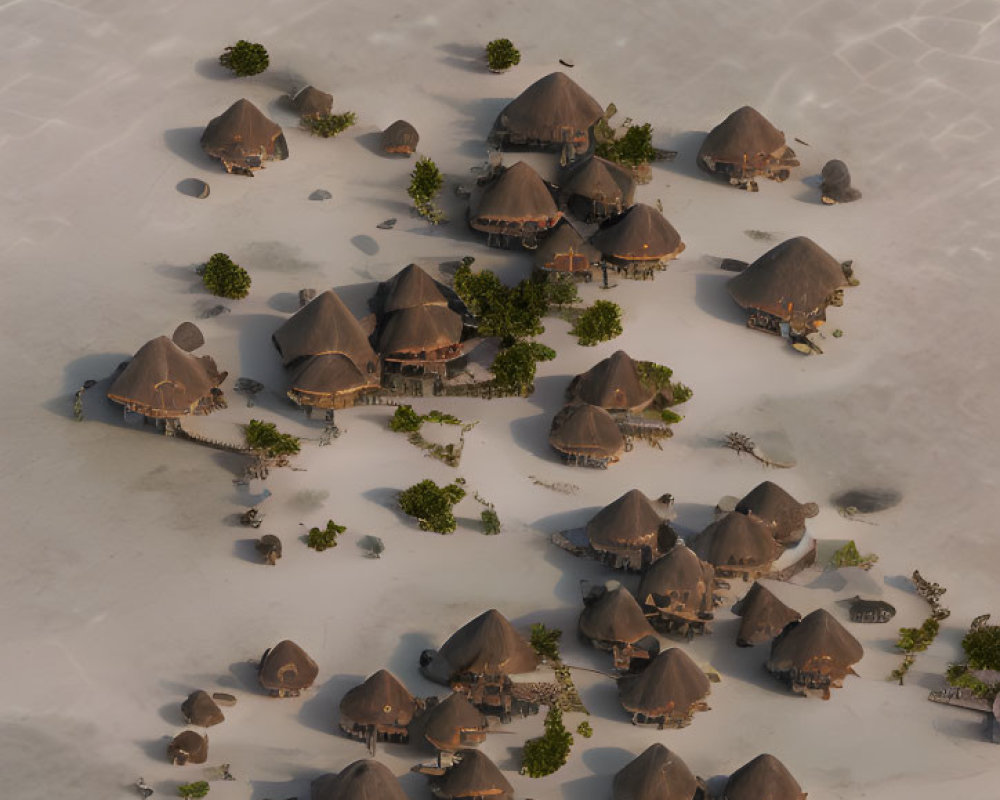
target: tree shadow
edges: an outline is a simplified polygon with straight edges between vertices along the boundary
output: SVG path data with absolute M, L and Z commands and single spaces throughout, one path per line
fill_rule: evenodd
M 398 496 L 402 488 L 400 487 L 380 487 L 371 489 L 361 493 L 364 498 L 394 513 L 399 521 L 405 524 L 409 527 L 415 528 L 417 522 L 407 515 L 403 513 L 398 504 Z
M 446 43 L 435 48 L 445 53 L 442 62 L 458 69 L 470 72 L 484 74 L 488 72 L 486 60 L 485 48 L 481 46 L 465 45 L 458 43 Z
M 218 57 L 213 58 L 203 58 L 196 61 L 194 68 L 195 72 L 201 77 L 212 80 L 233 82 L 236 85 L 237 79 L 234 73 L 230 70 L 222 66 L 219 62 Z
M 695 303 L 703 311 L 723 321 L 746 328 L 746 311 L 742 309 L 734 302 L 725 289 L 725 285 L 732 276 L 728 273 L 696 273 Z
M 313 695 L 303 702 L 297 716 L 299 722 L 307 728 L 327 734 L 344 736 L 338 725 L 339 717 L 338 708 L 340 701 L 349 690 L 363 683 L 366 677 L 353 674 L 340 674 L 331 678 L 315 691 Z
M 202 149 L 200 142 L 204 127 L 187 127 L 164 130 L 163 136 L 164 142 L 169 150 L 186 161 L 191 165 L 197 168 L 218 173 L 221 169 L 218 160 L 211 158 Z

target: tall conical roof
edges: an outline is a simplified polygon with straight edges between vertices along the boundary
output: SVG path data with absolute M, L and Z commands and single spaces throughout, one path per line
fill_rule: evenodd
M 775 539 L 784 546 L 792 546 L 798 543 L 805 532 L 805 519 L 818 513 L 818 508 L 815 503 L 802 504 L 781 487 L 770 481 L 763 481 L 737 503 L 736 510 L 742 513 L 752 515 L 771 529 Z
M 624 449 L 624 440 L 616 423 L 609 413 L 600 407 L 584 403 L 568 404 L 554 417 L 549 436 L 549 443 L 558 451 L 571 455 L 616 461 Z
M 380 146 L 383 152 L 409 154 L 415 152 L 419 139 L 419 134 L 413 125 L 404 120 L 397 120 L 383 131 L 380 142 Z
M 331 114 L 333 99 L 332 95 L 310 85 L 305 87 L 296 94 L 292 100 L 292 106 L 301 117 L 313 117 Z
M 441 289 L 441 285 L 417 264 L 411 263 L 386 281 L 380 284 L 376 293 L 376 304 L 379 313 L 389 313 L 408 308 L 426 305 L 446 306 L 449 302 Z
M 586 531 L 591 546 L 598 550 L 623 547 L 632 548 L 647 546 L 656 547 L 660 528 L 664 523 L 664 519 L 657 511 L 653 503 L 644 493 L 633 488 L 599 511 L 587 524 Z
M 729 776 L 721 800 L 790 800 L 806 800 L 806 795 L 798 783 L 781 761 L 771 754 L 761 754 Z
M 291 640 L 283 640 L 269 650 L 259 665 L 258 673 L 259 681 L 264 688 L 272 691 L 285 690 L 297 691 L 311 686 L 318 674 L 318 665 L 301 647 Z
M 478 674 L 516 674 L 534 671 L 539 662 L 539 658 L 528 642 L 516 631 L 508 620 L 494 608 L 476 617 L 453 634 L 439 650 L 439 655 L 445 658 L 452 669 L 453 674 L 467 673 Z
M 423 715 L 424 735 L 427 740 L 438 749 L 453 752 L 464 746 L 463 733 L 480 733 L 486 730 L 488 726 L 487 718 L 461 693 L 455 691 L 444 700 L 432 707 Z
M 377 363 L 377 358 L 361 325 L 338 296 L 330 289 L 318 295 L 291 317 L 276 330 L 272 338 L 286 366 L 306 356 L 337 353 L 347 356 L 364 375 L 370 374 L 369 365 Z
M 461 316 L 445 305 L 421 305 L 401 309 L 388 315 L 379 333 L 378 346 L 380 353 L 384 356 L 407 353 L 418 353 L 436 350 L 458 344 L 461 340 L 464 325 Z
M 732 608 L 733 613 L 742 617 L 736 643 L 741 646 L 751 646 L 772 640 L 790 623 L 801 618 L 799 613 L 782 602 L 768 589 L 758 582 L 754 582 L 749 591 Z
M 201 138 L 202 149 L 210 156 L 219 158 L 225 163 L 243 164 L 252 158 L 284 159 L 289 156 L 282 130 L 278 125 L 264 115 L 256 106 L 246 99 L 240 99 L 219 116 L 209 122 Z
M 613 800 L 693 800 L 700 783 L 681 758 L 660 743 L 654 743 L 619 771 L 614 777 L 612 794 Z
M 642 203 L 637 203 L 621 215 L 609 221 L 592 236 L 591 243 L 606 257 L 631 261 L 657 261 L 675 257 L 683 251 L 685 247 L 678 232 L 657 209 Z
M 624 209 L 631 205 L 634 201 L 636 182 L 630 170 L 620 165 L 596 156 L 591 156 L 574 167 L 562 183 L 561 194 L 565 199 L 575 195 L 607 205 L 617 205 Z
M 838 684 L 848 673 L 852 665 L 863 658 L 863 648 L 859 641 L 851 634 L 827 611 L 821 608 L 810 613 L 800 621 L 790 623 L 772 642 L 770 657 L 766 665 L 769 671 L 780 673 L 792 673 L 809 676 L 814 674 Z
M 322 407 L 341 395 L 367 388 L 375 388 L 379 386 L 379 374 L 377 368 L 371 372 L 364 371 L 347 356 L 340 353 L 328 353 L 305 358 L 295 369 L 289 382 L 289 395 L 302 404 Z M 377 366 L 377 362 L 372 362 L 372 366 Z
M 733 511 L 711 524 L 689 541 L 689 545 L 698 557 L 720 569 L 749 569 L 766 568 L 777 557 L 779 548 L 769 530 L 760 522 L 746 515 Z
M 484 189 L 470 215 L 470 226 L 478 230 L 489 230 L 497 223 L 513 223 L 536 222 L 542 229 L 552 227 L 563 217 L 553 198 L 549 187 L 532 167 L 523 161 L 519 161 L 502 172 L 495 180 Z
M 375 760 L 365 759 L 351 763 L 338 774 L 325 774 L 314 780 L 311 785 L 311 800 L 408 800 L 398 780 L 387 767 Z
M 655 636 L 655 632 L 633 596 L 622 585 L 604 592 L 598 599 L 587 604 L 579 616 L 578 630 L 585 638 L 597 641 L 632 644 L 648 636 Z
M 492 135 L 505 134 L 516 141 L 554 144 L 587 140 L 589 130 L 603 115 L 604 111 L 596 100 L 564 73 L 556 72 L 542 78 L 531 85 L 501 111 L 494 124 Z
M 570 384 L 566 394 L 572 399 L 602 407 L 610 411 L 616 410 L 639 411 L 649 405 L 655 394 L 654 390 L 644 385 L 641 380 L 635 360 L 622 350 L 618 350 L 611 356 L 601 361 L 589 370 L 576 376 Z
M 689 548 L 682 543 L 677 543 L 674 547 L 648 567 L 641 578 L 637 594 L 638 600 L 643 607 L 695 616 L 701 613 L 710 613 L 714 606 L 713 590 L 714 582 L 714 570 L 711 565 L 703 561 Z
M 572 223 L 565 217 L 539 245 L 534 255 L 534 264 L 537 269 L 560 269 L 567 272 L 570 268 L 567 260 L 566 266 L 561 267 L 557 261 L 557 256 L 564 256 L 571 252 L 584 257 L 586 264 L 584 269 L 600 260 L 600 252 L 586 241 Z
M 370 676 L 361 684 L 348 691 L 341 700 L 339 708 L 341 716 L 355 723 L 366 725 L 382 725 L 405 726 L 409 724 L 420 706 L 416 700 L 395 676 L 383 669 Z
M 510 798 L 513 794 L 513 788 L 494 763 L 480 751 L 472 749 L 464 749 L 456 752 L 456 763 L 440 777 L 431 781 L 431 788 L 434 795 L 445 800 L 456 798 Z
M 744 158 L 749 160 L 761 154 L 773 154 L 786 145 L 784 134 L 752 107 L 744 106 L 730 114 L 727 118 L 707 134 L 700 148 L 697 158 L 700 164 L 706 156 L 714 161 L 742 165 Z
M 640 713 L 653 718 L 661 716 L 679 719 L 689 717 L 694 706 L 710 693 L 710 684 L 705 674 L 685 652 L 678 648 L 668 648 L 652 660 L 642 673 L 623 677 L 618 680 L 619 698 L 624 708 L 631 713 Z

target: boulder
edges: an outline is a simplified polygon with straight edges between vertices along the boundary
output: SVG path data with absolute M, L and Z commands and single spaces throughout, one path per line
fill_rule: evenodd
M 189 724 L 195 725 L 206 728 L 224 721 L 225 717 L 220 708 L 209 694 L 202 690 L 197 690 L 191 693 L 181 706 L 182 713 Z

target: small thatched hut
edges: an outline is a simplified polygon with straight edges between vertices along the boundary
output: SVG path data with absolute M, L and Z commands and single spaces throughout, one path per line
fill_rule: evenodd
M 405 743 L 409 741 L 409 726 L 424 704 L 412 695 L 394 675 L 383 669 L 373 674 L 361 684 L 348 691 L 340 702 L 340 727 L 347 735 L 367 742 L 372 753 L 375 749 L 375 742 L 382 741 Z
M 324 117 L 331 114 L 333 101 L 332 95 L 309 85 L 300 90 L 291 100 L 292 107 L 303 119 Z
M 634 203 L 636 181 L 629 169 L 597 156 L 592 156 L 573 166 L 561 180 L 559 196 L 560 204 L 564 205 L 577 217 L 588 223 L 599 222 L 622 213 Z
M 771 529 L 774 539 L 784 547 L 793 547 L 801 541 L 806 529 L 805 519 L 816 516 L 819 510 L 817 503 L 800 503 L 786 491 L 772 481 L 764 481 L 754 488 L 737 503 L 736 511 L 750 515 Z
M 565 74 L 558 71 L 539 79 L 506 106 L 497 117 L 490 135 L 490 141 L 501 147 L 524 146 L 562 149 L 564 156 L 570 159 L 587 151 L 591 143 L 591 128 L 605 114 L 598 102 Z
M 252 176 L 254 170 L 262 169 L 264 160 L 285 160 L 289 155 L 286 141 L 281 128 L 267 117 L 247 99 L 237 101 L 221 115 L 210 121 L 201 138 L 202 149 L 208 156 L 220 159 L 227 172 Z
M 190 694 L 182 704 L 181 708 L 182 714 L 188 723 L 206 728 L 223 722 L 225 718 L 223 713 L 213 698 L 206 692 L 202 690 L 196 690 Z
M 318 674 L 318 665 L 299 645 L 290 640 L 284 640 L 264 652 L 258 667 L 258 678 L 262 687 L 270 692 L 273 697 L 297 697 L 302 690 L 311 686 Z
M 557 225 L 563 216 L 556 204 L 549 186 L 532 167 L 521 160 L 510 167 L 503 169 L 497 177 L 485 187 L 469 208 L 469 224 L 472 229 L 488 234 L 487 245 L 507 248 L 517 241 L 530 250 L 538 247 L 538 237 Z
M 705 674 L 685 652 L 677 648 L 671 648 L 660 653 L 641 674 L 618 678 L 619 699 L 625 710 L 631 713 L 635 724 L 657 725 L 661 729 L 665 727 L 684 727 L 690 723 L 696 711 L 709 710 L 704 700 L 710 692 L 710 683 Z
M 776 128 L 762 115 L 750 106 L 744 106 L 734 112 L 708 133 L 702 144 L 696 159 L 698 166 L 708 172 L 726 179 L 733 185 L 756 190 L 755 178 L 761 176 L 781 182 L 789 177 L 791 167 L 799 166 L 795 154 L 786 144 L 784 134 Z
M 375 760 L 365 759 L 354 762 L 343 769 L 339 774 L 331 773 L 320 776 L 311 782 L 311 800 L 389 800 L 407 800 L 407 796 L 402 789 L 396 777 L 383 765 Z
M 673 547 L 677 536 L 651 500 L 639 489 L 632 489 L 599 511 L 587 524 L 586 531 L 590 545 L 598 556 L 612 567 L 640 571 Z
M 430 707 L 422 717 L 424 737 L 438 750 L 451 753 L 480 744 L 486 739 L 488 724 L 487 718 L 461 693 L 455 691 L 444 700 Z
M 578 631 L 581 637 L 591 643 L 596 649 L 612 652 L 615 668 L 624 671 L 633 671 L 633 667 L 643 665 L 658 654 L 660 646 L 653 629 L 633 596 L 623 587 L 619 585 L 612 588 L 601 587 L 584 599 L 585 607 L 579 618 Z
M 769 589 L 755 581 L 748 592 L 732 608 L 732 612 L 742 618 L 736 641 L 738 646 L 747 647 L 771 641 L 790 623 L 801 619 L 801 615 L 778 599 Z
M 765 797 L 769 800 L 806 800 L 807 795 L 780 760 L 769 754 L 762 754 L 753 759 L 729 776 L 722 794 L 719 800 L 760 800 Z
M 495 764 L 483 752 L 472 749 L 464 749 L 455 754 L 455 763 L 439 777 L 430 778 L 430 787 L 434 796 L 443 800 L 512 800 L 514 789 Z
M 695 776 L 679 756 L 661 744 L 655 743 L 617 772 L 613 779 L 612 800 L 695 800 L 696 796 L 706 797 L 705 783 Z
M 623 351 L 619 349 L 611 356 L 599 362 L 587 372 L 577 375 L 571 382 L 567 390 L 567 399 L 596 405 L 609 411 L 640 412 L 650 405 L 656 395 L 655 391 L 641 380 L 636 361 Z
M 809 238 L 800 236 L 785 241 L 768 251 L 727 283 L 727 289 L 736 303 L 748 311 L 747 326 L 779 335 L 787 335 L 785 331 L 802 336 L 815 331 L 826 321 L 826 307 L 843 305 L 843 287 L 850 285 L 844 266 Z
M 600 262 L 601 255 L 593 246 L 586 241 L 569 220 L 564 218 L 540 244 L 534 254 L 534 265 L 536 269 L 559 275 L 567 275 L 589 281 L 593 278 L 592 266 Z
M 208 356 L 197 357 L 180 348 L 168 337 L 162 336 L 149 341 L 139 349 L 125 368 L 113 381 L 107 393 L 109 399 L 124 406 L 127 411 L 136 412 L 153 419 L 173 419 L 192 414 L 206 414 L 223 404 L 218 386 L 228 377 L 226 372 L 219 372 L 213 359 Z
M 678 232 L 657 209 L 642 203 L 637 203 L 620 215 L 606 221 L 591 239 L 591 243 L 600 251 L 607 262 L 633 277 L 651 277 L 655 269 L 665 269 L 668 262 L 676 258 L 686 249 Z
M 716 574 L 722 577 L 740 577 L 747 580 L 767 574 L 781 550 L 768 528 L 752 517 L 733 511 L 711 524 L 687 543 L 697 556 L 715 567 Z
M 415 152 L 419 139 L 419 134 L 413 125 L 404 120 L 397 120 L 382 132 L 380 143 L 380 148 L 383 153 L 390 154 L 400 154 L 408 156 Z
M 183 731 L 172 739 L 167 748 L 167 756 L 171 763 L 178 766 L 183 766 L 189 764 L 202 764 L 206 762 L 208 753 L 208 735 L 201 735 L 194 731 Z
M 831 687 L 840 688 L 847 674 L 856 674 L 851 666 L 863 657 L 863 646 L 826 609 L 817 609 L 799 621 L 792 621 L 772 642 L 770 657 L 766 664 L 767 670 L 788 684 L 794 692 L 806 695 L 819 694 L 824 699 L 829 699 Z
M 653 616 L 658 625 L 668 632 L 677 631 L 686 633 L 705 632 L 708 622 L 714 618 L 714 609 L 717 604 L 715 592 L 717 586 L 714 567 L 699 558 L 690 548 L 679 542 L 674 547 L 647 567 L 641 578 L 637 594 L 639 603 L 646 614 Z
M 571 403 L 566 406 L 554 417 L 548 440 L 551 446 L 562 455 L 566 462 L 576 465 L 605 468 L 611 463 L 616 463 L 625 449 L 625 440 L 611 414 L 600 407 L 584 403 Z

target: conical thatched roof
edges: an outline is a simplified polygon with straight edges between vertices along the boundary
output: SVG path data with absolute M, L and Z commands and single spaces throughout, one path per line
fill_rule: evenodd
M 790 623 L 772 642 L 770 657 L 766 665 L 768 670 L 781 676 L 793 675 L 793 681 L 813 688 L 825 685 L 840 685 L 843 679 L 851 671 L 851 666 L 863 658 L 863 648 L 859 641 L 852 635 L 826 609 L 816 609 L 800 621 Z
M 283 640 L 266 653 L 258 668 L 258 677 L 263 688 L 273 691 L 297 691 L 311 686 L 318 674 L 318 665 L 299 645 L 290 640 Z
M 701 560 L 690 548 L 679 542 L 669 551 L 650 565 L 641 578 L 637 594 L 638 601 L 644 608 L 655 608 L 665 612 L 669 611 L 687 616 L 696 616 L 700 613 L 710 613 L 714 607 L 713 589 L 714 585 L 714 570 L 711 565 Z
M 377 364 L 377 358 L 360 323 L 332 289 L 319 294 L 278 328 L 271 337 L 286 366 L 306 356 L 340 353 L 348 357 L 363 375 L 371 372 L 367 366 Z
M 448 306 L 448 301 L 439 283 L 417 264 L 410 263 L 388 280 L 381 283 L 376 291 L 374 302 L 377 312 L 386 314 L 408 308 L 427 305 Z
M 289 395 L 301 404 L 322 407 L 338 396 L 367 388 L 375 388 L 379 386 L 379 374 L 377 368 L 371 372 L 363 371 L 348 356 L 338 353 L 309 356 L 296 367 L 289 382 Z M 372 362 L 373 366 L 377 366 L 377 362 Z
M 447 660 L 454 674 L 466 673 L 495 675 L 527 673 L 535 670 L 539 662 L 539 658 L 528 642 L 517 632 L 506 618 L 494 608 L 476 617 L 453 634 L 439 650 L 439 655 Z
M 423 717 L 424 731 L 425 738 L 437 749 L 452 752 L 456 751 L 464 745 L 463 733 L 483 733 L 488 727 L 487 719 L 463 694 L 456 692 L 428 710 Z
M 638 548 L 644 546 L 656 548 L 660 528 L 664 523 L 664 519 L 657 511 L 653 503 L 644 493 L 633 488 L 599 511 L 587 524 L 586 531 L 591 546 L 598 550 L 618 548 Z
M 808 318 L 822 311 L 832 294 L 838 289 L 847 285 L 843 268 L 837 260 L 809 238 L 800 236 L 785 241 L 764 254 L 743 271 L 728 281 L 727 289 L 737 304 L 746 309 L 759 309 L 788 322 L 799 316 Z
M 624 450 L 624 439 L 615 421 L 607 411 L 599 407 L 583 403 L 566 405 L 554 418 L 549 436 L 549 442 L 557 451 L 574 456 L 584 456 L 596 459 L 609 459 L 616 462 Z
M 766 568 L 778 555 L 779 547 L 770 532 L 763 524 L 748 516 L 734 511 L 715 521 L 687 543 L 698 557 L 720 569 L 750 570 Z
M 585 373 L 577 375 L 570 384 L 567 394 L 571 399 L 602 407 L 610 411 L 619 410 L 640 411 L 649 405 L 655 395 L 654 390 L 644 385 L 640 379 L 636 363 L 624 350 L 618 350 L 611 356 L 601 361 Z
M 168 745 L 167 750 L 168 759 L 175 765 L 202 764 L 206 762 L 208 754 L 208 735 L 201 735 L 194 731 L 186 730 L 174 737 Z
M 583 256 L 586 263 L 585 269 L 600 260 L 600 252 L 586 241 L 572 223 L 564 218 L 540 244 L 534 255 L 534 264 L 536 268 L 543 269 L 569 271 L 570 267 L 568 259 L 562 259 L 566 265 L 561 264 L 560 256 L 564 257 L 571 253 L 575 255 Z
M 699 787 L 699 782 L 681 758 L 661 744 L 654 743 L 614 775 L 612 800 L 693 800 L 695 793 Z
M 378 340 L 378 350 L 384 356 L 409 353 L 415 354 L 437 350 L 458 344 L 461 340 L 464 325 L 461 316 L 446 306 L 434 305 L 423 305 L 401 309 L 389 315 L 381 329 Z
M 626 261 L 657 261 L 674 258 L 686 248 L 678 232 L 657 209 L 642 203 L 637 203 L 621 215 L 611 220 L 593 235 L 591 242 L 605 257 Z
M 331 114 L 333 99 L 332 95 L 309 85 L 298 92 L 292 100 L 292 106 L 302 118 L 323 116 Z
M 562 213 L 558 208 L 547 185 L 533 168 L 523 161 L 519 161 L 502 172 L 497 178 L 484 189 L 470 215 L 470 225 L 473 229 L 489 232 L 496 229 L 499 224 L 521 224 L 534 221 L 541 229 L 552 228 L 562 217 Z
M 491 136 L 500 137 L 505 135 L 515 142 L 537 142 L 543 144 L 560 144 L 568 141 L 582 144 L 577 150 L 585 150 L 590 128 L 603 116 L 604 111 L 594 98 L 586 92 L 564 73 L 558 72 L 544 77 L 534 83 L 506 106 L 496 119 Z
M 339 705 L 341 717 L 353 723 L 364 725 L 408 726 L 420 706 L 416 699 L 408 691 L 396 677 L 386 670 L 382 669 L 372 675 L 361 684 L 348 691 L 344 696 Z
M 806 800 L 806 794 L 781 761 L 771 754 L 761 754 L 729 776 L 721 800 L 796 800 Z
M 194 356 L 180 348 L 168 337 L 162 336 L 149 341 L 139 349 L 125 368 L 115 379 L 108 391 L 108 398 L 148 417 L 161 418 L 175 418 L 193 413 L 199 405 L 226 377 L 225 373 L 220 374 L 213 359 L 208 356 Z
M 408 800 L 397 779 L 382 763 L 369 759 L 363 759 L 350 764 L 338 774 L 325 774 L 314 780 L 311 785 L 311 800 Z
M 225 718 L 223 713 L 213 698 L 203 690 L 196 690 L 190 694 L 186 700 L 182 703 L 181 710 L 186 721 L 190 724 L 206 728 L 223 722 Z
M 799 613 L 782 602 L 768 589 L 758 582 L 754 582 L 747 594 L 732 607 L 733 613 L 742 617 L 736 643 L 740 646 L 751 646 L 769 641 L 778 635 L 788 624 L 801 618 Z
M 472 749 L 463 749 L 456 753 L 456 763 L 445 772 L 442 776 L 431 781 L 431 789 L 434 795 L 445 800 L 457 798 L 510 798 L 513 794 L 513 788 L 495 764 L 482 752 Z
M 640 713 L 650 718 L 665 717 L 678 720 L 688 718 L 696 704 L 700 703 L 710 692 L 709 680 L 704 673 L 684 651 L 678 648 L 671 648 L 662 652 L 638 675 L 624 676 L 618 680 L 619 698 L 624 708 L 631 713 Z
M 383 131 L 380 142 L 381 150 L 386 153 L 411 154 L 415 151 L 419 140 L 419 135 L 415 127 L 405 120 L 397 120 Z
M 572 196 L 578 196 L 607 205 L 617 205 L 624 209 L 633 204 L 636 187 L 636 182 L 630 170 L 618 164 L 596 156 L 591 156 L 574 167 L 561 184 L 561 196 L 567 199 Z
M 818 507 L 813 503 L 802 504 L 781 487 L 770 481 L 763 481 L 737 503 L 736 510 L 742 513 L 752 515 L 771 529 L 775 539 L 784 546 L 793 546 L 801 540 L 806 528 L 805 522 L 806 518 L 815 516 L 818 512 Z
M 604 592 L 599 598 L 586 605 L 579 618 L 578 628 L 581 635 L 590 640 L 628 644 L 632 644 L 648 636 L 655 636 L 655 632 L 633 596 L 622 585 Z
M 271 160 L 280 160 L 288 157 L 287 145 L 281 128 L 267 117 L 247 99 L 237 101 L 222 114 L 209 122 L 201 138 L 202 149 L 210 156 L 221 159 L 228 169 L 230 165 L 251 168 L 260 167 L 260 159 Z
M 703 163 L 706 157 L 718 162 L 742 165 L 745 158 L 749 160 L 761 154 L 774 154 L 786 145 L 784 134 L 776 128 L 762 115 L 750 106 L 745 106 L 730 114 L 727 118 L 708 133 L 702 144 L 697 157 L 699 164 Z

